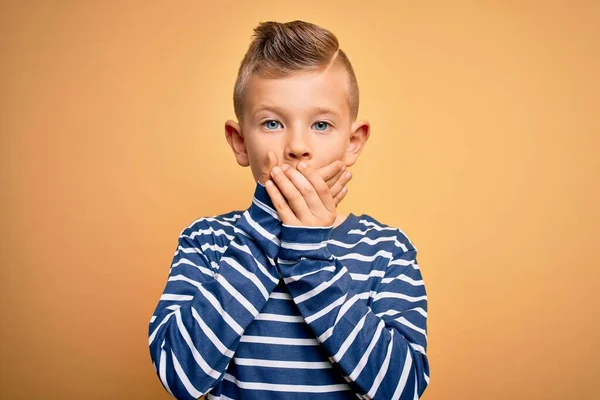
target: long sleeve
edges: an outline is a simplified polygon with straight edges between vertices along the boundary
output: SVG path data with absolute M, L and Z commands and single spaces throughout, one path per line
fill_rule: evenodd
M 164 291 L 149 324 L 149 345 L 151 358 L 157 374 L 166 390 L 176 399 L 196 399 L 209 392 L 220 382 L 246 328 L 254 319 L 266 303 L 279 278 L 275 262 L 279 248 L 279 236 L 281 223 L 264 186 L 258 181 L 252 203 L 233 228 L 236 233 L 218 262 L 209 259 L 206 248 L 212 246 L 213 235 L 225 233 L 214 230 L 204 218 L 197 220 L 181 232 Z
M 416 258 L 416 250 L 405 235 L 397 235 L 403 247 L 392 255 L 374 296 L 371 304 L 361 300 L 369 297 L 354 292 L 351 287 L 352 279 L 346 267 L 332 255 L 326 245 L 333 227 L 296 227 L 283 224 L 281 234 L 281 247 L 278 259 L 278 265 L 292 298 L 319 341 L 330 355 L 330 360 L 340 367 L 346 379 L 360 397 L 366 399 L 418 399 L 429 383 L 429 366 L 426 354 L 427 338 L 426 330 L 427 298 L 424 284 Z

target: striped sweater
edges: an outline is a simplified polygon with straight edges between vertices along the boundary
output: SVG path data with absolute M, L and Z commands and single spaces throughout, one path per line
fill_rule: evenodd
M 426 355 L 427 339 L 427 297 L 414 246 L 401 230 L 382 224 L 366 214 L 358 216 L 351 213 L 338 227 L 301 227 L 282 224 L 264 186 L 258 181 L 249 209 L 196 220 L 181 232 L 165 288 L 149 324 L 149 349 L 154 368 L 165 389 L 176 399 L 196 399 L 206 394 L 207 399 L 399 399 L 418 399 L 429 384 L 429 363 Z

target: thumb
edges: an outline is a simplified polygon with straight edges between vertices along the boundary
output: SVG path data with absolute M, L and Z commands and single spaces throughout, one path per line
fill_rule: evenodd
M 265 185 L 267 180 L 269 180 L 272 168 L 276 166 L 278 162 L 276 155 L 272 151 L 268 151 L 265 161 L 261 167 L 259 182 Z

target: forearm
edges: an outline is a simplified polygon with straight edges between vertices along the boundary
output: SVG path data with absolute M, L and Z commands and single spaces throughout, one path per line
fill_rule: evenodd
M 196 227 L 182 233 L 180 242 L 186 250 L 175 256 L 165 289 L 157 307 L 149 331 L 149 341 L 151 356 L 162 383 L 176 398 L 196 398 L 212 389 L 221 379 L 237 347 L 242 334 L 267 302 L 270 293 L 278 282 L 278 274 L 273 261 L 279 246 L 268 239 L 278 234 L 279 222 L 262 207 L 261 196 L 263 187 L 258 186 L 255 195 L 256 199 L 235 226 L 235 234 L 216 266 L 212 265 L 203 253 L 197 237 L 203 229 Z
M 346 378 L 360 394 L 366 393 L 370 398 L 414 398 L 415 391 L 419 396 L 427 385 L 426 379 L 427 359 L 423 342 L 409 340 L 415 336 L 405 335 L 407 327 L 396 320 L 375 315 L 374 311 L 367 305 L 368 294 L 357 294 L 352 289 L 352 280 L 348 271 L 327 249 L 326 244 L 330 232 L 325 228 L 320 229 L 283 226 L 282 231 L 282 248 L 279 254 L 280 261 L 279 266 L 288 288 L 299 309 L 330 356 L 331 361 L 337 363 L 344 372 Z M 426 301 L 426 295 L 394 293 L 396 303 L 402 303 L 401 308 L 410 308 L 408 304 L 421 304 Z

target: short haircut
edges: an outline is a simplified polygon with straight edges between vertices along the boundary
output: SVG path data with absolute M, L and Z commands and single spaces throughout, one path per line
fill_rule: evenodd
M 242 123 L 245 100 L 245 92 L 248 80 L 254 74 L 275 78 L 285 77 L 297 72 L 317 70 L 326 66 L 333 62 L 341 62 L 347 72 L 350 116 L 352 121 L 356 120 L 359 106 L 359 92 L 356 77 L 352 66 L 344 51 L 340 49 L 338 40 L 334 34 L 328 30 L 314 24 L 304 21 L 296 20 L 290 22 L 282 23 L 271 21 L 260 23 L 254 30 L 253 39 L 240 65 L 234 88 L 234 110 L 238 120 Z

